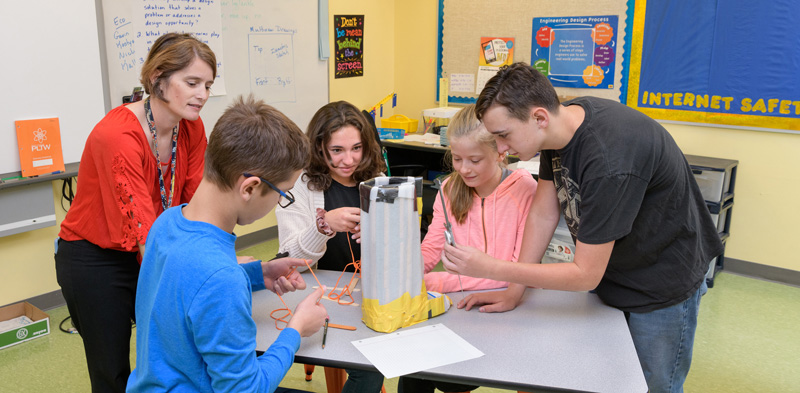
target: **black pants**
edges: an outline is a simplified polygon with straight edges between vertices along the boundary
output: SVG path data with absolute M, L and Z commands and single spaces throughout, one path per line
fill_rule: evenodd
M 475 390 L 478 386 L 463 385 L 454 383 L 435 381 L 409 377 L 401 377 L 398 384 L 398 393 L 433 393 L 436 388 L 444 392 L 463 392 Z
M 380 393 L 383 386 L 384 376 L 379 372 L 368 371 L 355 369 L 345 369 L 348 375 L 348 377 L 341 391 L 343 393 Z
M 131 371 L 130 357 L 131 321 L 135 319 L 135 298 L 139 269 L 137 253 L 103 249 L 87 241 L 69 241 L 59 240 L 57 253 L 55 257 L 57 278 L 74 324 L 82 338 L 93 392 L 124 392 Z

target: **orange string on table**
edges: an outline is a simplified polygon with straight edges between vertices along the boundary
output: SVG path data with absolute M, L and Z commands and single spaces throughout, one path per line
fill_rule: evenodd
M 327 296 L 332 300 L 337 300 L 337 303 L 341 305 L 349 305 L 355 302 L 352 296 L 352 290 L 351 285 L 356 277 L 359 279 L 361 278 L 360 269 L 360 260 L 355 259 L 351 243 L 348 238 L 348 244 L 352 262 L 346 265 L 336 282 L 335 286 L 331 290 Z M 353 275 L 348 282 L 337 295 L 335 292 L 346 270 L 349 266 L 353 266 L 354 270 Z M 344 295 L 350 298 L 350 302 L 341 302 Z
M 348 238 L 348 244 L 352 262 L 347 264 L 337 280 L 335 285 L 327 295 L 329 299 L 336 300 L 339 305 L 349 305 L 354 303 L 352 292 L 351 284 L 353 284 L 355 278 L 361 279 L 360 268 L 360 260 L 355 259 L 351 243 Z M 282 297 L 278 295 L 285 308 L 274 309 L 269 315 L 275 320 L 276 329 L 281 330 L 284 328 L 278 324 L 281 322 L 285 325 L 288 325 L 288 321 L 286 318 L 293 315 L 290 308 L 286 304 Z M 345 273 L 347 268 L 352 265 L 354 268 L 353 275 L 348 282 L 348 284 L 344 285 L 339 293 L 336 293 L 336 289 Z M 310 260 L 304 260 L 310 272 L 317 282 L 321 289 L 322 285 L 310 265 Z M 295 266 L 286 276 L 287 278 L 296 270 Z M 344 297 L 349 297 L 349 301 L 343 301 Z

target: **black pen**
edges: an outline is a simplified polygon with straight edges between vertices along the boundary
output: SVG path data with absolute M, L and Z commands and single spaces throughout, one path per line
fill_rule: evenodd
M 326 348 L 325 347 L 326 340 L 328 328 L 329 319 L 330 318 L 326 317 L 324 327 L 322 345 L 322 349 Z

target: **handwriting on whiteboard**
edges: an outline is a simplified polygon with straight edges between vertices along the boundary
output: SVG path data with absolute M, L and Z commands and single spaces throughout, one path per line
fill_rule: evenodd
M 294 57 L 293 34 L 288 32 L 275 32 L 273 33 L 254 33 L 248 35 L 250 86 L 252 92 L 269 103 L 286 102 L 296 102 L 296 77 L 294 73 Z

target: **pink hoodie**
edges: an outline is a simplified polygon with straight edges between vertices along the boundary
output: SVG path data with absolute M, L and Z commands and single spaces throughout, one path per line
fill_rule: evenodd
M 525 223 L 538 184 L 525 169 L 517 169 L 501 182 L 491 195 L 485 198 L 475 195 L 467 217 L 463 224 L 458 224 L 450 212 L 450 202 L 446 193 L 444 196 L 456 243 L 472 246 L 496 258 L 515 262 L 518 260 Z M 430 272 L 441 259 L 444 242 L 444 221 L 441 198 L 437 194 L 434 206 L 433 220 L 421 245 L 424 264 L 426 273 L 424 277 L 427 290 L 445 293 L 461 290 L 457 275 L 446 272 Z M 481 290 L 507 287 L 508 283 L 481 278 L 462 276 L 461 281 L 464 290 Z

